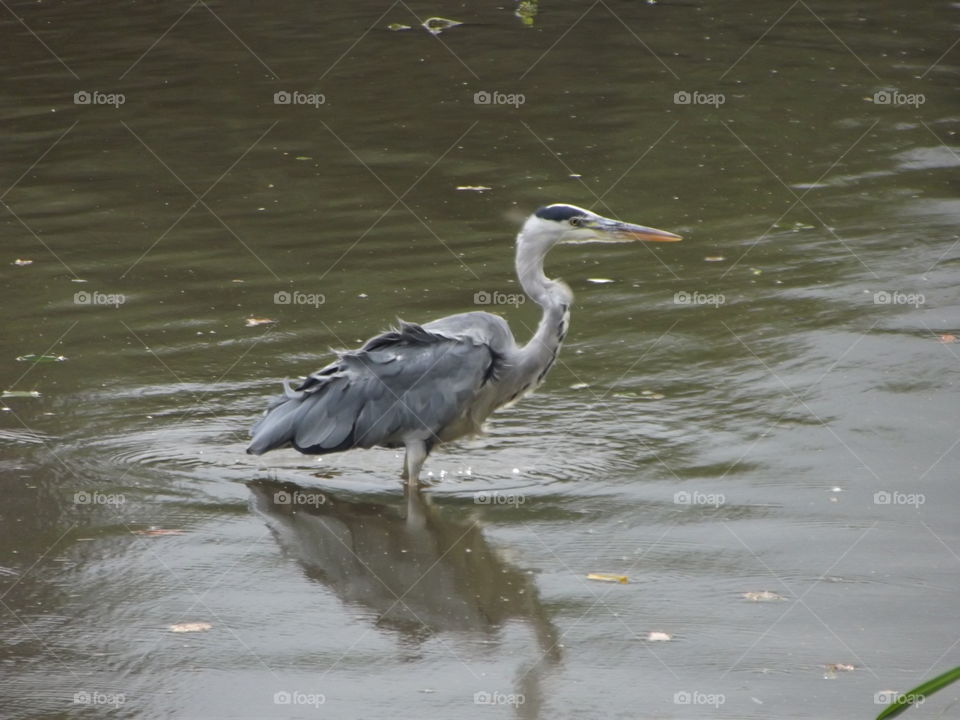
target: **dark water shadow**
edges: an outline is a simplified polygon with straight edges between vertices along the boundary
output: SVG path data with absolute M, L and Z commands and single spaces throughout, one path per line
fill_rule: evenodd
M 306 576 L 331 590 L 347 607 L 369 609 L 374 627 L 397 634 L 405 645 L 415 647 L 432 637 L 448 633 L 476 636 L 486 646 L 497 646 L 507 624 L 516 621 L 530 627 L 537 642 L 529 661 L 518 667 L 513 694 L 524 699 L 514 706 L 518 717 L 539 717 L 543 703 L 542 681 L 563 661 L 559 634 L 541 600 L 532 575 L 504 560 L 501 554 L 486 541 L 480 522 L 469 512 L 473 505 L 437 507 L 424 492 L 368 497 L 353 496 L 339 489 L 335 492 L 273 480 L 258 479 L 247 483 L 252 493 L 252 509 L 262 517 L 285 554 L 297 560 Z

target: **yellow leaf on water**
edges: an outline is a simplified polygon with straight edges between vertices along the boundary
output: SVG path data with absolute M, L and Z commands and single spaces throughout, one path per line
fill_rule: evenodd
M 169 529 L 149 528 L 151 529 L 136 530 L 132 531 L 132 534 L 147 536 L 156 536 L 179 535 L 184 534 L 184 531 L 179 529 Z
M 196 632 L 205 631 L 211 629 L 212 625 L 206 622 L 191 622 L 187 623 L 181 623 L 170 625 L 169 630 L 177 633 Z
M 629 581 L 627 575 L 622 575 L 606 573 L 589 573 L 586 577 L 590 580 L 609 582 L 615 582 L 625 584 Z

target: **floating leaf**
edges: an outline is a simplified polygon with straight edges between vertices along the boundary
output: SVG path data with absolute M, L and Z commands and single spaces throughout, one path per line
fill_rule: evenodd
M 615 282 L 615 280 L 607 278 L 587 278 L 587 282 L 595 284 L 607 284 Z
M 190 622 L 186 623 L 181 623 L 170 625 L 169 630 L 176 633 L 199 632 L 208 630 L 212 628 L 212 624 L 205 622 Z
M 37 391 L 23 391 L 5 390 L 1 393 L 3 398 L 38 398 L 42 395 Z
M 851 672 L 855 670 L 855 666 L 850 664 L 840 663 L 830 663 L 825 666 L 829 672 Z
M 532 27 L 534 24 L 536 16 L 538 12 L 538 0 L 520 0 L 514 13 L 522 22 L 525 26 Z
M 253 327 L 261 325 L 270 324 L 274 323 L 277 321 L 267 318 L 259 318 L 251 317 L 245 319 L 245 327 Z
M 953 343 L 957 343 L 958 339 L 955 335 L 951 334 L 941 334 L 938 338 L 939 342 L 946 344 Z
M 456 26 L 462 25 L 462 22 L 439 17 L 431 17 L 424 21 L 422 24 L 425 29 L 432 34 L 438 35 L 443 31 Z
M 411 26 L 398 23 L 391 23 L 386 27 L 392 31 L 400 31 L 407 30 L 411 29 Z
M 32 264 L 34 260 L 27 259 L 23 259 L 17 258 L 12 264 L 16 266 L 27 266 Z
M 709 262 L 721 262 L 727 259 L 723 256 L 708 256 L 704 257 L 704 261 Z
M 590 387 L 588 383 L 579 382 L 574 384 L 570 386 L 570 389 L 578 390 L 583 389 Z
M 767 602 L 784 600 L 784 597 L 774 592 L 765 590 L 763 591 L 757 591 L 745 592 L 742 596 L 746 599 L 755 602 Z
M 146 536 L 157 536 L 180 535 L 184 534 L 184 531 L 179 529 L 167 529 L 151 528 L 149 529 L 137 530 L 131 531 L 132 534 Z
M 458 186 L 457 185 L 456 190 L 461 191 L 465 191 L 484 192 L 492 189 L 491 187 L 479 185 L 480 186 L 466 185 Z
M 671 641 L 672 637 L 669 633 L 658 631 L 652 631 L 648 633 L 646 638 L 648 641 L 655 642 L 662 642 Z
M 586 577 L 591 580 L 606 582 L 614 582 L 624 584 L 628 583 L 628 578 L 626 575 L 622 575 L 606 573 L 589 573 Z
M 48 363 L 53 362 L 64 362 L 67 358 L 61 355 L 57 356 L 49 355 L 26 354 L 28 355 L 19 356 L 15 359 L 20 362 Z
M 295 160 L 301 161 L 305 161 L 313 159 L 309 156 L 297 156 L 296 155 Z

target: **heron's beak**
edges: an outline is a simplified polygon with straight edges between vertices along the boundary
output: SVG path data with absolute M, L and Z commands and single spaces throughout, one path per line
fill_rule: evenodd
M 586 226 L 595 231 L 599 242 L 629 242 L 636 241 L 659 242 L 674 242 L 682 240 L 681 236 L 667 231 L 640 225 L 622 222 L 605 218 L 599 218 L 590 222 Z

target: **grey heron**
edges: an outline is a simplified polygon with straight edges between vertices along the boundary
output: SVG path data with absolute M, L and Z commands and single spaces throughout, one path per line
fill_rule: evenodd
M 323 454 L 368 447 L 406 448 L 402 477 L 415 489 L 425 460 L 435 445 L 480 432 L 483 421 L 497 409 L 514 402 L 540 385 L 554 363 L 567 332 L 572 292 L 562 281 L 549 279 L 544 273 L 544 257 L 557 243 L 652 241 L 676 241 L 682 239 L 673 233 L 610 219 L 571 204 L 552 204 L 539 209 L 526 220 L 516 238 L 516 273 L 523 291 L 542 308 L 542 317 L 532 338 L 524 346 L 517 343 L 503 317 L 480 311 L 451 315 L 422 325 L 400 321 L 398 327 L 371 338 L 358 350 L 340 352 L 332 363 L 310 375 L 294 389 L 284 382 L 284 393 L 270 403 L 263 417 L 252 427 L 248 453 L 257 455 L 289 445 L 304 454 Z

